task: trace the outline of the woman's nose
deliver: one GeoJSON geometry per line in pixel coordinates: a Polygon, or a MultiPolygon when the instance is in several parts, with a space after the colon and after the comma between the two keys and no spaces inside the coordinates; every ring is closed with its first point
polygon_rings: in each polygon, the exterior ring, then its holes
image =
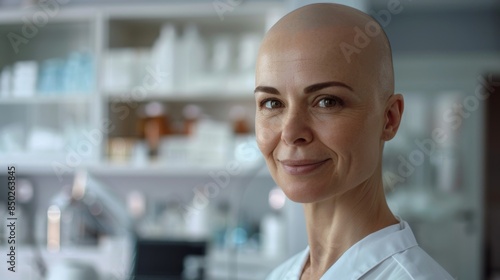
{"type": "Polygon", "coordinates": [[[309,122],[307,115],[302,112],[298,111],[290,111],[282,120],[282,126],[281,139],[288,145],[304,145],[312,141],[313,135],[309,122]]]}

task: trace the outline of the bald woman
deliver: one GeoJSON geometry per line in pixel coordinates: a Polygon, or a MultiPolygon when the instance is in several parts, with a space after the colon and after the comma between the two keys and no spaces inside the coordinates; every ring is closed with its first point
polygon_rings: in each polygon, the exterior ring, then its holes
{"type": "Polygon", "coordinates": [[[386,202],[383,188],[381,164],[384,144],[395,136],[401,120],[404,104],[402,95],[394,93],[392,56],[388,40],[381,28],[371,17],[350,7],[334,4],[312,4],[293,11],[277,22],[266,35],[260,48],[256,68],[256,132],[258,144],[274,180],[291,200],[302,203],[305,213],[309,247],[277,268],[269,275],[268,279],[341,279],[454,279],[419,247],[408,224],[392,214],[386,202]]]}

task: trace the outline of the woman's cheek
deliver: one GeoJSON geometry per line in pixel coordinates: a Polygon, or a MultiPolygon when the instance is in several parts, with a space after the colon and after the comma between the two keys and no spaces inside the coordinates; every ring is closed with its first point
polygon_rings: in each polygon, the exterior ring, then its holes
{"type": "Polygon", "coordinates": [[[273,128],[269,126],[269,122],[267,122],[263,120],[257,120],[256,123],[256,140],[259,147],[259,148],[264,155],[266,155],[272,151],[272,146],[275,141],[277,133],[277,131],[273,129],[273,128]]]}
{"type": "Polygon", "coordinates": [[[365,159],[365,163],[370,170],[371,173],[377,165],[380,157],[379,151],[380,139],[380,133],[379,127],[381,126],[375,117],[366,120],[360,128],[360,132],[358,135],[359,142],[357,145],[360,150],[360,154],[362,154],[365,159]]]}

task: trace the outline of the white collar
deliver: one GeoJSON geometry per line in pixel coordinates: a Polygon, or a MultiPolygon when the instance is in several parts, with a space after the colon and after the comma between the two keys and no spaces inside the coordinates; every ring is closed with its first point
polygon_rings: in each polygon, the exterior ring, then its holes
{"type": "MultiPolygon", "coordinates": [[[[333,279],[358,279],[370,270],[388,258],[397,253],[401,252],[418,245],[409,225],[398,217],[397,218],[401,223],[386,227],[367,236],[350,247],[324,274],[320,280],[333,279]]],[[[309,245],[302,253],[300,257],[301,262],[300,269],[297,273],[300,275],[307,260],[309,255],[309,245]]]]}

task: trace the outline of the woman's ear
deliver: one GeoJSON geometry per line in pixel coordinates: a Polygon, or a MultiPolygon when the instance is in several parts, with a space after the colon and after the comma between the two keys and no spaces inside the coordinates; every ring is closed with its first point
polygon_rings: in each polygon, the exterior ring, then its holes
{"type": "Polygon", "coordinates": [[[386,104],[385,115],[385,121],[382,134],[382,138],[384,141],[388,141],[392,139],[396,134],[398,130],[401,120],[404,108],[404,97],[400,94],[393,94],[388,100],[386,104]]]}

